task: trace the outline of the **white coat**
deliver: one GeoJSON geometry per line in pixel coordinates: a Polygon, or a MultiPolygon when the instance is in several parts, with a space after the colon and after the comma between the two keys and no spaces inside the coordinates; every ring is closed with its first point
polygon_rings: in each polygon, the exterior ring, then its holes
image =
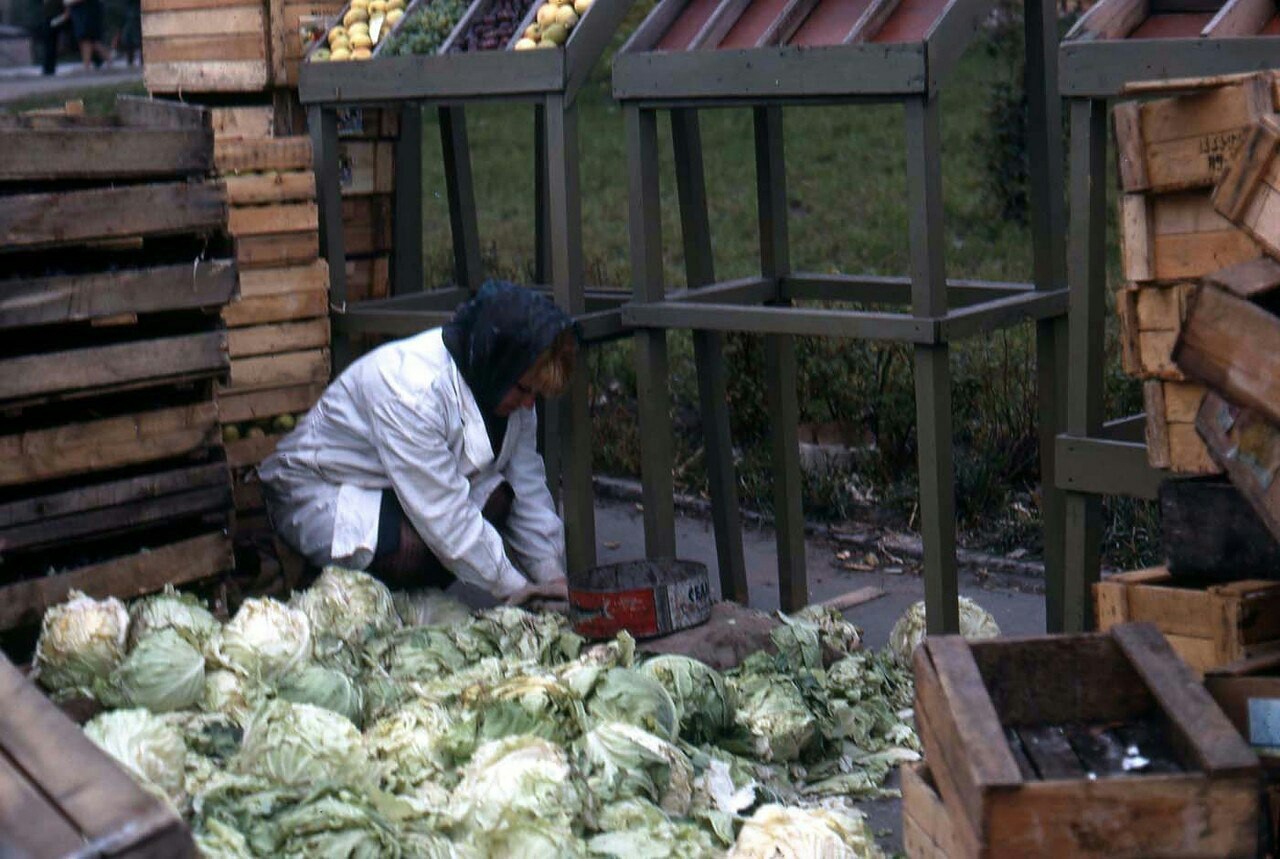
{"type": "Polygon", "coordinates": [[[354,362],[329,388],[296,428],[258,468],[273,525],[282,537],[318,566],[333,563],[361,570],[371,564],[376,546],[382,490],[393,488],[410,523],[444,565],[460,579],[502,598],[527,585],[526,575],[538,583],[565,576],[563,524],[554,507],[536,445],[536,413],[530,408],[511,413],[501,448],[495,455],[476,400],[443,342],[440,328],[382,346],[354,362]],[[513,489],[514,499],[506,527],[506,540],[481,516],[480,507],[504,478],[513,489]]]}

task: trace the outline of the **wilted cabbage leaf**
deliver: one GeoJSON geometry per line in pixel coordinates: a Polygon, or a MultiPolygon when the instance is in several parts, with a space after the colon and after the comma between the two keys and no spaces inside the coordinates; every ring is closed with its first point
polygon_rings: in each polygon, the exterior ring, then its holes
{"type": "MultiPolygon", "coordinates": [[[[918,601],[908,608],[895,624],[890,632],[889,647],[901,663],[910,665],[915,648],[926,638],[926,610],[924,601],[918,601]]],[[[992,615],[970,598],[959,596],[959,611],[960,634],[967,639],[974,640],[999,637],[1000,630],[992,615]]]]}
{"type": "Polygon", "coordinates": [[[144,787],[165,798],[180,809],[186,801],[185,784],[185,765],[188,749],[182,735],[162,718],[142,709],[121,709],[101,713],[85,725],[85,734],[119,763],[144,787]]]}
{"type": "Polygon", "coordinates": [[[397,629],[402,625],[389,590],[383,583],[366,573],[330,565],[326,567],[311,587],[293,597],[290,604],[304,612],[310,621],[313,634],[317,640],[334,639],[349,645],[361,645],[371,637],[397,629]]]}
{"type": "Polygon", "coordinates": [[[577,658],[584,640],[570,630],[567,620],[563,616],[553,612],[534,614],[516,607],[500,606],[480,613],[471,626],[474,633],[487,640],[496,654],[508,659],[536,661],[546,666],[577,658]]]}
{"type": "Polygon", "coordinates": [[[679,737],[680,715],[670,693],[659,681],[637,670],[622,668],[614,668],[607,671],[596,686],[587,706],[588,715],[595,722],[624,722],[635,725],[670,742],[675,742],[679,737]]]}
{"type": "Polygon", "coordinates": [[[417,590],[393,592],[393,599],[396,610],[404,625],[408,627],[438,627],[451,628],[466,625],[472,620],[473,612],[467,605],[435,588],[426,588],[417,590]]]}
{"type": "Polygon", "coordinates": [[[147,636],[165,629],[172,629],[198,650],[203,650],[220,625],[216,618],[193,595],[177,593],[171,585],[166,585],[162,592],[133,602],[129,608],[129,622],[128,644],[131,649],[147,636]]]}
{"type": "Polygon", "coordinates": [[[855,811],[846,812],[819,808],[792,808],[771,804],[761,807],[745,822],[729,855],[733,859],[881,859],[883,853],[878,849],[862,815],[855,811]]]}
{"type": "Polygon", "coordinates": [[[751,751],[759,760],[786,762],[796,760],[818,738],[817,723],[796,683],[785,674],[758,669],[749,665],[727,679],[736,701],[735,723],[748,734],[751,751]]]}
{"type": "Polygon", "coordinates": [[[51,607],[44,615],[34,657],[35,676],[45,688],[55,693],[68,693],[90,689],[96,679],[105,678],[124,657],[129,619],[125,606],[115,598],[97,601],[79,591],[71,591],[67,602],[51,607]]]}
{"type": "Polygon", "coordinates": [[[587,733],[580,742],[584,762],[583,769],[592,798],[600,803],[606,804],[629,798],[645,798],[655,803],[668,813],[679,816],[687,815],[691,806],[694,773],[691,762],[679,748],[661,738],[631,724],[616,722],[600,724],[587,733]]]}
{"type": "Polygon", "coordinates": [[[99,678],[94,685],[94,696],[110,707],[141,707],[156,713],[187,709],[196,706],[202,698],[205,690],[205,661],[203,655],[175,628],[163,628],[141,638],[122,662],[105,678],[99,678]]]}
{"type": "Polygon", "coordinates": [[[682,655],[668,654],[649,659],[639,667],[639,671],[661,683],[673,699],[680,714],[680,735],[692,743],[710,742],[733,725],[734,709],[732,697],[723,677],[714,669],[694,659],[682,655]]]}
{"type": "Polygon", "coordinates": [[[395,679],[423,680],[450,674],[464,669],[470,660],[458,646],[449,631],[438,628],[419,627],[406,629],[377,637],[366,646],[365,658],[368,663],[381,669],[395,679]]]}
{"type": "Polygon", "coordinates": [[[216,819],[208,819],[194,831],[193,835],[198,854],[205,859],[255,859],[256,854],[252,851],[244,834],[231,825],[216,819]]]}
{"type": "Polygon", "coordinates": [[[205,674],[204,690],[199,705],[202,710],[224,714],[240,725],[245,725],[257,705],[256,686],[247,678],[226,669],[208,669],[205,674]]]}
{"type": "Polygon", "coordinates": [[[374,807],[367,798],[354,791],[334,788],[326,790],[284,810],[271,821],[276,838],[269,855],[300,859],[394,859],[402,855],[397,830],[374,807]]]}
{"type": "Polygon", "coordinates": [[[310,660],[313,651],[311,626],[306,614],[271,598],[252,598],[244,601],[234,617],[213,636],[209,643],[207,655],[214,664],[248,678],[270,682],[310,660]]]}
{"type": "Polygon", "coordinates": [[[491,742],[479,747],[463,772],[462,780],[453,793],[451,813],[461,835],[471,838],[537,822],[554,830],[569,830],[583,811],[583,801],[564,750],[539,737],[517,736],[491,742]]]}
{"type": "Polygon", "coordinates": [[[383,788],[394,793],[407,793],[413,791],[429,780],[452,782],[452,756],[448,750],[448,734],[455,721],[446,709],[436,704],[420,700],[408,703],[395,712],[372,723],[365,731],[365,744],[380,773],[380,781],[383,788]]]}
{"type": "Polygon", "coordinates": [[[462,693],[459,703],[468,710],[468,719],[474,723],[474,745],[514,735],[533,735],[563,746],[580,736],[586,724],[582,702],[573,690],[551,677],[539,675],[518,675],[492,686],[476,685],[462,693]]]}
{"type": "Polygon", "coordinates": [[[246,727],[241,750],[233,763],[237,771],[266,777],[281,785],[298,787],[329,783],[357,786],[371,786],[376,780],[361,734],[348,719],[329,710],[306,704],[296,704],[278,699],[260,706],[246,727]]]}
{"type": "Polygon", "coordinates": [[[631,635],[623,630],[611,641],[593,645],[584,650],[574,659],[556,667],[555,671],[558,678],[573,689],[584,701],[589,697],[599,679],[608,669],[616,667],[629,668],[633,665],[635,650],[635,642],[631,635]]]}
{"type": "Polygon", "coordinates": [[[350,676],[339,671],[316,664],[308,664],[284,676],[278,687],[278,697],[288,701],[315,705],[344,716],[358,727],[363,721],[363,694],[361,688],[350,676]]]}
{"type": "Polygon", "coordinates": [[[609,857],[613,859],[692,859],[723,856],[725,851],[712,834],[693,823],[681,820],[673,820],[661,809],[646,800],[632,799],[604,806],[598,814],[598,827],[602,832],[588,839],[588,848],[591,855],[609,857]]]}

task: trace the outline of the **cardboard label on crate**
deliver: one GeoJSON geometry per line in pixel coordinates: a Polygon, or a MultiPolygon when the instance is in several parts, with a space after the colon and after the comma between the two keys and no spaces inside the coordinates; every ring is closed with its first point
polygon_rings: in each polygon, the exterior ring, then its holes
{"type": "Polygon", "coordinates": [[[707,618],[710,610],[710,588],[705,580],[675,583],[667,586],[666,593],[672,626],[677,629],[696,625],[707,618]]]}
{"type": "Polygon", "coordinates": [[[1249,742],[1255,746],[1273,748],[1280,747],[1280,698],[1249,698],[1248,703],[1249,742]]]}

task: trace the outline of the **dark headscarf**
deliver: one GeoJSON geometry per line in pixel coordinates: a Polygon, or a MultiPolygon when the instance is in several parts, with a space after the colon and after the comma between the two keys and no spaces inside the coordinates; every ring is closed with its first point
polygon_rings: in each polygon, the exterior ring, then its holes
{"type": "Polygon", "coordinates": [[[496,456],[501,447],[507,421],[493,413],[511,388],[564,331],[577,329],[572,319],[545,296],[526,288],[505,282],[492,280],[485,283],[475,297],[459,307],[452,321],[442,328],[444,343],[477,401],[496,456]]]}

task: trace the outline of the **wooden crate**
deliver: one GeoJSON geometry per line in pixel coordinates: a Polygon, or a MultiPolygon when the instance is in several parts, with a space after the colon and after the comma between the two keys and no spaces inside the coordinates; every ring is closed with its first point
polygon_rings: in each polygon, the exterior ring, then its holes
{"type": "Polygon", "coordinates": [[[1235,405],[1211,391],[1205,398],[1197,415],[1196,427],[1215,461],[1221,466],[1275,539],[1280,539],[1280,427],[1260,412],[1235,405]]]}
{"type": "Polygon", "coordinates": [[[1247,657],[1280,649],[1280,582],[1250,580],[1202,586],[1177,580],[1163,567],[1114,575],[1093,586],[1096,619],[1100,631],[1107,631],[1119,624],[1137,622],[1155,624],[1184,662],[1198,673],[1247,657]]]}
{"type": "Polygon", "coordinates": [[[346,262],[346,280],[348,301],[351,302],[388,297],[391,293],[390,274],[390,255],[380,255],[354,259],[348,258],[346,262]]]}
{"type": "Polygon", "coordinates": [[[1265,116],[1253,125],[1232,166],[1215,188],[1212,201],[1218,211],[1250,235],[1272,256],[1280,256],[1280,160],[1276,156],[1280,141],[1280,125],[1273,116],[1265,116]]]}
{"type": "Polygon", "coordinates": [[[338,134],[342,138],[387,139],[397,139],[400,133],[399,112],[391,109],[376,108],[346,107],[337,109],[338,134]]]}
{"type": "Polygon", "coordinates": [[[273,79],[277,87],[296,87],[298,80],[298,68],[313,40],[318,36],[323,36],[346,4],[329,0],[271,0],[270,5],[273,66],[273,79]]]}
{"type": "MultiPolygon", "coordinates": [[[[1280,543],[1257,513],[1253,504],[1231,481],[1219,478],[1177,478],[1162,480],[1159,491],[1161,543],[1168,570],[1174,577],[1196,579],[1203,583],[1236,581],[1242,578],[1271,578],[1280,567],[1280,543]]],[[[1206,397],[1196,424],[1216,459],[1223,464],[1225,459],[1215,450],[1215,442],[1206,435],[1202,423],[1204,411],[1217,396],[1211,392],[1206,397]]],[[[1229,458],[1225,460],[1227,471],[1232,467],[1229,458]]]]}
{"type": "Polygon", "coordinates": [[[266,138],[271,136],[275,127],[275,112],[271,104],[257,106],[217,107],[209,109],[215,137],[225,139],[266,138]]]}
{"type": "Polygon", "coordinates": [[[1116,293],[1117,316],[1119,321],[1122,367],[1127,374],[1137,378],[1182,381],[1186,378],[1174,362],[1172,355],[1185,316],[1187,297],[1196,286],[1191,283],[1176,283],[1168,285],[1134,283],[1116,293]]]}
{"type": "Polygon", "coordinates": [[[1258,74],[1239,82],[1226,85],[1209,85],[1201,91],[1144,102],[1124,102],[1113,109],[1121,185],[1125,192],[1164,192],[1213,187],[1231,163],[1233,157],[1256,120],[1274,111],[1270,74],[1258,74]]]}
{"type": "Polygon", "coordinates": [[[967,642],[958,636],[929,637],[915,652],[916,719],[927,762],[953,826],[957,857],[1063,856],[1080,857],[1198,856],[1253,857],[1258,825],[1259,764],[1257,758],[1154,626],[1124,623],[1108,633],[967,642]],[[1141,773],[1124,770],[1125,749],[1136,742],[1149,763],[1141,773]]]}
{"type": "Polygon", "coordinates": [[[339,178],[342,195],[346,197],[364,196],[372,194],[387,195],[394,191],[394,143],[390,141],[360,140],[342,140],[339,146],[339,178]]]}
{"type": "Polygon", "coordinates": [[[938,793],[936,785],[926,762],[904,763],[900,768],[902,803],[902,835],[904,852],[909,859],[958,859],[964,855],[964,848],[956,841],[955,828],[949,812],[938,793]]]}
{"type": "Polygon", "coordinates": [[[1199,383],[1152,380],[1143,383],[1145,414],[1145,436],[1148,460],[1152,467],[1187,475],[1205,475],[1221,473],[1221,469],[1214,461],[1195,427],[1196,415],[1207,389],[1199,383]]]}
{"type": "Polygon", "coordinates": [[[145,791],[9,661],[0,657],[0,733],[0,831],[4,832],[6,852],[16,856],[67,856],[108,855],[119,857],[163,856],[184,859],[196,855],[190,832],[177,813],[165,801],[145,791]]]}
{"type": "Polygon", "coordinates": [[[258,0],[142,0],[143,51],[145,55],[144,82],[149,92],[163,94],[253,92],[266,90],[271,80],[271,63],[267,4],[258,0]]]}
{"type": "Polygon", "coordinates": [[[1125,194],[1120,199],[1121,254],[1124,279],[1133,282],[1174,282],[1198,278],[1227,267],[1259,258],[1263,252],[1250,236],[1216,211],[1209,194],[1201,190],[1168,194],[1125,194]]]}
{"type": "Polygon", "coordinates": [[[393,197],[388,194],[372,194],[366,196],[344,197],[342,201],[342,214],[345,252],[352,255],[364,256],[390,253],[393,247],[393,197]]]}

